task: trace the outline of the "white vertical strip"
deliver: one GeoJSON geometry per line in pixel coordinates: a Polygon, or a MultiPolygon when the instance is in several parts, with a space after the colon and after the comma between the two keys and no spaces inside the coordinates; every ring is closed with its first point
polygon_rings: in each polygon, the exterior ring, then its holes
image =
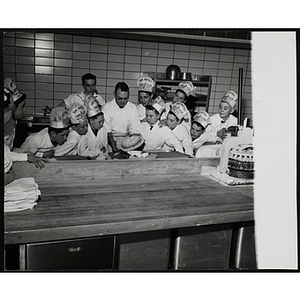
{"type": "Polygon", "coordinates": [[[256,168],[255,183],[255,213],[258,269],[297,269],[297,231],[296,208],[296,39],[295,32],[253,32],[253,96],[255,139],[255,164],[256,168]]]}

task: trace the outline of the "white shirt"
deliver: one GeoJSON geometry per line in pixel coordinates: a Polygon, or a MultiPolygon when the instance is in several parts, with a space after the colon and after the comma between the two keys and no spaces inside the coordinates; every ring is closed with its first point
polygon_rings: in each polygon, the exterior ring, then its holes
{"type": "Polygon", "coordinates": [[[180,142],[176,137],[172,130],[166,126],[158,127],[158,121],[155,125],[154,123],[152,130],[150,130],[151,126],[147,122],[143,122],[142,124],[141,122],[141,133],[143,137],[145,140],[145,146],[144,151],[155,150],[160,150],[163,148],[164,144],[166,144],[170,147],[175,148],[176,151],[179,152],[183,153],[184,152],[180,142]]]}
{"type": "Polygon", "coordinates": [[[11,152],[9,148],[5,143],[4,146],[4,170],[6,174],[10,169],[12,167],[12,163],[15,161],[27,161],[27,154],[25,153],[19,153],[11,152]]]}
{"type": "Polygon", "coordinates": [[[88,130],[87,134],[82,136],[82,143],[80,143],[79,152],[81,156],[97,156],[102,153],[104,153],[100,149],[103,147],[105,147],[107,153],[108,140],[107,142],[107,132],[105,128],[103,126],[97,133],[97,135],[95,135],[90,125],[88,125],[88,130]]]}
{"type": "Polygon", "coordinates": [[[186,127],[181,123],[182,124],[177,125],[173,130],[173,132],[177,138],[181,143],[181,144],[184,149],[184,153],[189,155],[193,155],[193,147],[192,140],[188,131],[186,127]]]}
{"type": "MultiPolygon", "coordinates": [[[[76,93],[71,94],[65,99],[64,100],[65,104],[67,109],[70,109],[73,104],[76,103],[82,105],[84,105],[84,100],[86,96],[83,89],[83,91],[76,93]]],[[[101,95],[94,93],[93,95],[98,101],[101,106],[102,106],[105,104],[105,100],[103,99],[101,95]]]]}
{"type": "Polygon", "coordinates": [[[208,135],[210,141],[214,141],[218,140],[222,141],[217,137],[217,131],[218,131],[223,128],[227,128],[231,126],[236,126],[237,124],[237,118],[232,115],[230,115],[228,119],[223,123],[221,122],[223,121],[220,116],[219,114],[216,114],[210,117],[210,123],[211,123],[206,129],[206,131],[208,135]]]}
{"type": "Polygon", "coordinates": [[[67,136],[67,141],[63,144],[56,147],[54,156],[62,156],[73,155],[77,155],[77,150],[79,142],[82,136],[83,135],[79,135],[76,131],[71,128],[69,130],[68,138],[67,136]]]}
{"type": "Polygon", "coordinates": [[[146,109],[142,104],[138,104],[140,105],[137,105],[138,114],[139,116],[139,120],[142,121],[146,116],[146,109]]]}
{"type": "Polygon", "coordinates": [[[140,123],[139,119],[138,112],[136,105],[128,101],[124,108],[119,107],[114,99],[105,104],[102,110],[104,114],[104,126],[108,133],[112,132],[114,136],[124,136],[130,133],[140,133],[140,123]]]}
{"type": "Polygon", "coordinates": [[[21,146],[20,148],[20,152],[25,153],[29,153],[36,156],[42,157],[44,152],[50,151],[51,150],[55,150],[55,148],[50,139],[50,137],[48,131],[48,127],[45,128],[39,132],[33,133],[28,136],[25,141],[21,146]]]}
{"type": "Polygon", "coordinates": [[[10,121],[5,124],[4,125],[4,142],[9,148],[11,150],[13,149],[13,145],[15,137],[16,128],[17,124],[17,121],[11,118],[10,121]]]}
{"type": "Polygon", "coordinates": [[[209,137],[207,132],[206,131],[199,136],[199,137],[192,141],[192,144],[194,149],[198,149],[200,147],[207,141],[208,141],[209,137]]]}

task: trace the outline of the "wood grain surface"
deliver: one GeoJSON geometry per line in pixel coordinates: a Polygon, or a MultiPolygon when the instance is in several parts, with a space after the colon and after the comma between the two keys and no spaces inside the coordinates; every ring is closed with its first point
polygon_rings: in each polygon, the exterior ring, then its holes
{"type": "Polygon", "coordinates": [[[191,159],[186,159],[178,162],[162,160],[157,164],[155,160],[141,163],[142,171],[138,171],[137,161],[133,160],[125,165],[121,161],[108,165],[112,162],[75,161],[71,162],[48,163],[47,167],[40,171],[30,164],[22,163],[15,164],[19,176],[27,174],[27,177],[34,174],[41,191],[41,198],[34,209],[20,212],[5,213],[4,217],[5,231],[5,244],[15,244],[108,235],[156,230],[178,228],[253,220],[254,216],[253,199],[253,187],[225,187],[200,175],[197,171],[201,166],[195,161],[196,167],[187,168],[191,159]],[[153,164],[161,171],[156,174],[152,173],[153,164]],[[104,176],[111,169],[112,176],[104,176]],[[176,172],[168,172],[175,169],[176,172]]]}

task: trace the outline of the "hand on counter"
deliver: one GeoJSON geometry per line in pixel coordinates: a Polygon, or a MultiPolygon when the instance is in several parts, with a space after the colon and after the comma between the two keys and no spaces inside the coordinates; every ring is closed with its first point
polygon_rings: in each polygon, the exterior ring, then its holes
{"type": "Polygon", "coordinates": [[[34,163],[35,164],[37,168],[42,168],[40,169],[44,168],[46,162],[47,164],[48,160],[47,158],[43,158],[28,154],[27,161],[31,163],[34,163]]]}

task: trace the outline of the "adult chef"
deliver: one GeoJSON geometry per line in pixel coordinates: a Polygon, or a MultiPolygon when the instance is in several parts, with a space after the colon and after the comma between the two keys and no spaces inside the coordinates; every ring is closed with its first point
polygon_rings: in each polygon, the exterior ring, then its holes
{"type": "Polygon", "coordinates": [[[84,105],[86,101],[87,96],[91,95],[95,97],[101,106],[105,105],[105,101],[100,94],[97,93],[96,86],[96,76],[90,73],[85,73],[81,78],[83,90],[81,92],[75,93],[70,94],[59,106],[63,106],[69,110],[75,103],[80,105],[84,105]]]}
{"type": "Polygon", "coordinates": [[[102,110],[104,114],[104,126],[107,131],[108,135],[108,143],[112,149],[113,152],[118,152],[117,141],[123,139],[127,136],[131,134],[140,134],[140,124],[138,112],[136,105],[130,102],[129,101],[130,93],[128,85],[124,82],[120,82],[115,86],[114,95],[114,99],[108,102],[104,105],[102,110]]]}

